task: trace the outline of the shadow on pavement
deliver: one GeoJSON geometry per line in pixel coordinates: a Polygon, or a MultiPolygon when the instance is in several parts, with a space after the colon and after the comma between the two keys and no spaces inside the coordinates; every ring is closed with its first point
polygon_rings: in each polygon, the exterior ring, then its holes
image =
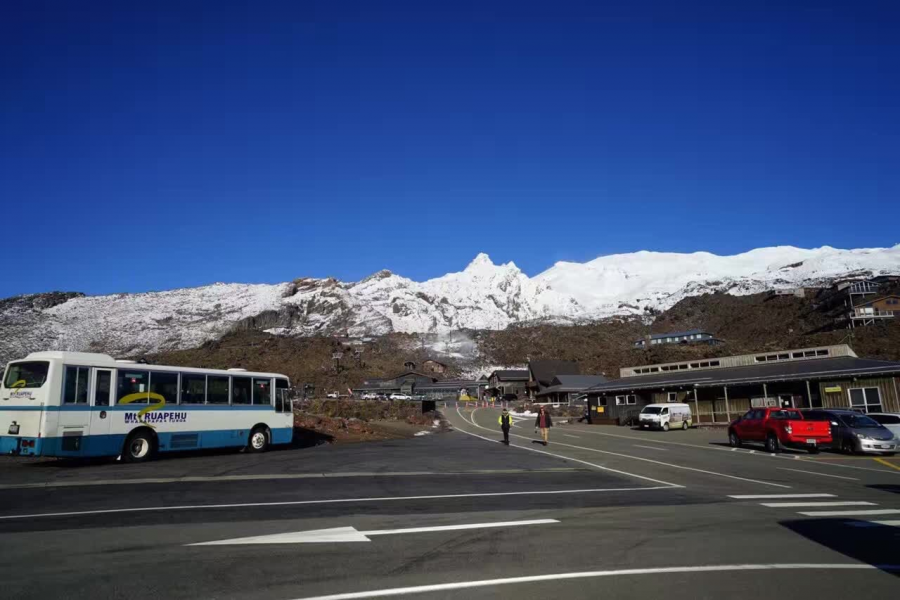
{"type": "MultiPolygon", "coordinates": [[[[870,484],[872,485],[867,485],[867,487],[881,491],[889,492],[893,493],[900,494],[900,485],[894,484],[870,484]]],[[[900,552],[900,550],[897,551],[900,552]]]]}
{"type": "MultiPolygon", "coordinates": [[[[53,468],[75,469],[107,464],[114,464],[119,462],[116,457],[103,457],[69,458],[62,457],[58,458],[46,458],[28,463],[23,461],[23,466],[36,469],[53,468]]],[[[333,436],[309,429],[295,427],[291,444],[271,446],[268,452],[282,452],[313,447],[333,442],[333,436]]],[[[223,448],[205,449],[158,453],[152,462],[161,462],[188,457],[194,457],[228,455],[243,452],[244,448],[231,447],[223,448]]]]}
{"type": "Polygon", "coordinates": [[[782,521],[781,525],[810,540],[855,560],[872,565],[896,577],[900,577],[900,555],[897,550],[900,545],[900,528],[874,524],[873,522],[848,519],[806,519],[800,520],[782,521]]]}

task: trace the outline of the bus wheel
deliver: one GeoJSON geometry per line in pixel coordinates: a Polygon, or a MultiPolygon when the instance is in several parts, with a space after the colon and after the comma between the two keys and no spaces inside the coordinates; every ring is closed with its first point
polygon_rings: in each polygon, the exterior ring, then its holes
{"type": "Polygon", "coordinates": [[[251,452],[259,453],[267,450],[269,445],[269,438],[267,429],[263,427],[256,427],[250,434],[248,446],[248,450],[251,452]]]}
{"type": "Polygon", "coordinates": [[[127,440],[122,454],[124,461],[132,463],[141,462],[148,460],[152,457],[153,451],[153,438],[147,431],[140,431],[131,435],[127,440]]]}

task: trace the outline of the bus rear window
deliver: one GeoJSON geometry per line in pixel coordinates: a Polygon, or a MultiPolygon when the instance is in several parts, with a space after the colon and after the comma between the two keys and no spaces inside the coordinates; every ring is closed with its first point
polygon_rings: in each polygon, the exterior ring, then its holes
{"type": "Polygon", "coordinates": [[[5,388],[39,388],[43,386],[47,378],[49,367],[49,362],[43,361],[34,361],[30,362],[25,362],[13,363],[8,366],[4,383],[5,388]]]}

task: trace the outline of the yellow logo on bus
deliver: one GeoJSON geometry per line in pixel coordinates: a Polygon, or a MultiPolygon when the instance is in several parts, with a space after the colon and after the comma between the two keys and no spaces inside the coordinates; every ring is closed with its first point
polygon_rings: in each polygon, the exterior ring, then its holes
{"type": "Polygon", "coordinates": [[[27,386],[27,381],[22,379],[21,379],[19,380],[18,380],[10,386],[10,389],[21,388],[23,388],[27,386]]]}
{"type": "Polygon", "coordinates": [[[155,429],[154,425],[149,423],[144,420],[144,416],[150,412],[162,409],[166,404],[165,398],[161,394],[150,392],[139,392],[127,395],[119,400],[118,405],[127,404],[147,399],[157,400],[158,403],[148,406],[140,410],[137,414],[137,418],[140,423],[155,429]]]}

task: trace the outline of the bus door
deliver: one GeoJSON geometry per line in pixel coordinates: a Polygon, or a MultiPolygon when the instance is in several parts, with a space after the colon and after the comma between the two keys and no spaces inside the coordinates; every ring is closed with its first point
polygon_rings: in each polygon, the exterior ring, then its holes
{"type": "Polygon", "coordinates": [[[88,432],[91,416],[91,408],[89,402],[89,388],[91,367],[71,366],[66,365],[64,371],[63,391],[60,407],[58,425],[58,441],[57,456],[82,456],[84,443],[88,432]]]}
{"type": "Polygon", "coordinates": [[[95,368],[93,374],[91,398],[92,408],[90,414],[89,438],[86,442],[87,448],[84,454],[91,455],[103,455],[118,454],[119,448],[108,448],[111,442],[109,438],[111,417],[110,408],[114,401],[112,383],[114,379],[112,370],[95,368]]]}

